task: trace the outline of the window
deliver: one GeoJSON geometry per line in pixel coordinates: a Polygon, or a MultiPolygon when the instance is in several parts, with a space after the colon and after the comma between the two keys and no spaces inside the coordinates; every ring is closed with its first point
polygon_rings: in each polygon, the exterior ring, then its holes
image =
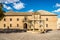
{"type": "Polygon", "coordinates": [[[17,18],[17,21],[19,21],[19,18],[17,18]]]}
{"type": "Polygon", "coordinates": [[[27,18],[27,17],[25,17],[24,19],[26,22],[27,18]]]}
{"type": "Polygon", "coordinates": [[[19,27],[19,24],[17,24],[17,27],[19,27]]]}
{"type": "Polygon", "coordinates": [[[12,21],[12,18],[10,18],[10,21],[12,21]]]}
{"type": "Polygon", "coordinates": [[[10,24],[10,27],[12,27],[12,24],[10,24]]]}
{"type": "Polygon", "coordinates": [[[48,27],[48,24],[46,24],[46,27],[48,27]]]}
{"type": "Polygon", "coordinates": [[[5,17],[4,20],[5,21],[6,21],[5,17]]]}
{"type": "Polygon", "coordinates": [[[4,27],[6,27],[6,24],[4,24],[4,27]]]}
{"type": "Polygon", "coordinates": [[[48,21],[48,18],[46,18],[46,21],[48,21]]]}

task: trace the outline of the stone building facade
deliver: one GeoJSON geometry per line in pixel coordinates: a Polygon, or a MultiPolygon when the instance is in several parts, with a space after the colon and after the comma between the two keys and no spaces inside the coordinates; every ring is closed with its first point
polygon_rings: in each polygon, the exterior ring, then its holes
{"type": "Polygon", "coordinates": [[[12,11],[4,13],[5,15],[5,16],[0,22],[0,29],[17,29],[24,30],[25,29],[29,31],[35,31],[33,30],[38,31],[42,31],[46,29],[51,30],[49,29],[54,30],[58,29],[57,28],[57,15],[55,14],[53,14],[49,12],[41,10],[42,11],[36,12],[12,12],[12,11]]]}
{"type": "Polygon", "coordinates": [[[57,25],[57,29],[59,29],[60,31],[60,18],[58,18],[57,25]]]}

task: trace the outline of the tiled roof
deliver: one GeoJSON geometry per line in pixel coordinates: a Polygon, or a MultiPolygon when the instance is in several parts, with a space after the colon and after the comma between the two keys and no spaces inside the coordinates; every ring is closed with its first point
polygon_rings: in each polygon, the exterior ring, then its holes
{"type": "Polygon", "coordinates": [[[48,11],[41,10],[37,12],[40,13],[42,15],[56,15],[56,14],[48,12],[48,11]]]}
{"type": "Polygon", "coordinates": [[[12,11],[4,13],[6,15],[13,15],[11,16],[16,15],[18,15],[16,16],[21,15],[32,15],[32,13],[30,12],[10,12],[12,11]]]}
{"type": "Polygon", "coordinates": [[[57,15],[52,13],[51,13],[47,11],[40,10],[39,12],[14,12],[12,11],[4,13],[6,15],[11,15],[11,16],[15,15],[19,16],[17,15],[24,15],[22,16],[27,15],[27,16],[30,15],[30,16],[36,14],[34,15],[39,15],[37,14],[42,15],[57,15]]]}

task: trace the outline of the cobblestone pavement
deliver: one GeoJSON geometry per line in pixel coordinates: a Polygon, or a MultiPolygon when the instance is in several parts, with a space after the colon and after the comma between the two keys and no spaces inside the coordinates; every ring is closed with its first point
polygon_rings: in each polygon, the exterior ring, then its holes
{"type": "Polygon", "coordinates": [[[28,32],[18,33],[0,33],[0,40],[60,40],[60,31],[52,31],[50,32],[41,34],[39,33],[32,33],[28,32]]]}

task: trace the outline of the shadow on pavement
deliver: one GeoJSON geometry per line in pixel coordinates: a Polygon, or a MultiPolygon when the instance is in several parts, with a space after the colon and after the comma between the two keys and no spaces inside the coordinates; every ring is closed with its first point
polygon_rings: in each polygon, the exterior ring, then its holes
{"type": "Polygon", "coordinates": [[[17,33],[20,32],[18,33],[26,32],[26,30],[14,29],[2,29],[4,30],[0,30],[0,33],[17,33]]]}

